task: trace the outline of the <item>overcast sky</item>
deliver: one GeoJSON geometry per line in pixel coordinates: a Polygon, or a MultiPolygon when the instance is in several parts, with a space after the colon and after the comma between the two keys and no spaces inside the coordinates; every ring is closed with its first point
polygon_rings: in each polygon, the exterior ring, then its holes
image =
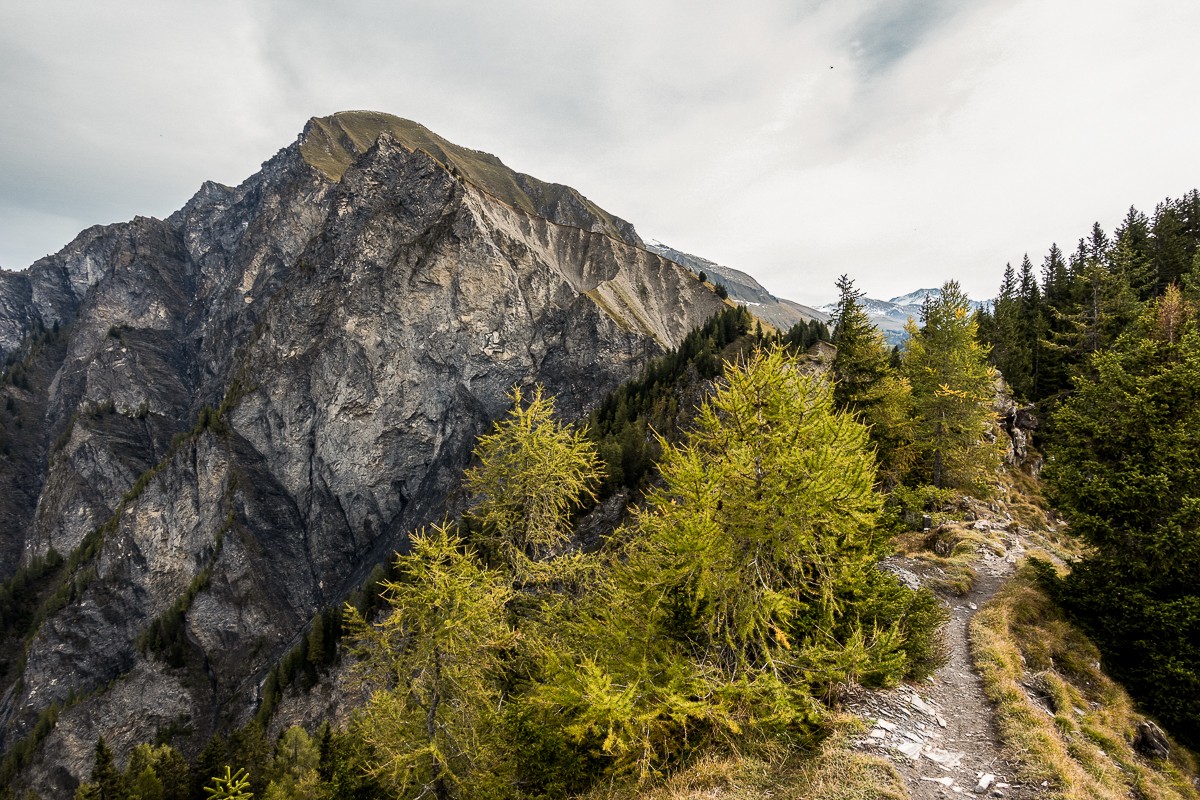
{"type": "Polygon", "coordinates": [[[848,272],[869,295],[884,298],[956,278],[978,299],[994,294],[1005,264],[1029,252],[1037,265],[1053,240],[1070,249],[1096,219],[1110,232],[1132,203],[1149,214],[1156,203],[1200,185],[1200,3],[1195,0],[809,0],[549,1],[206,2],[67,2],[0,0],[0,265],[14,270],[60,248],[88,225],[171,214],[207,179],[236,185],[298,135],[308,117],[348,109],[376,109],[419,121],[454,142],[494,153],[515,169],[575,187],[608,210],[633,222],[642,235],[748,272],[778,295],[813,304],[831,299],[837,274],[848,272]]]}

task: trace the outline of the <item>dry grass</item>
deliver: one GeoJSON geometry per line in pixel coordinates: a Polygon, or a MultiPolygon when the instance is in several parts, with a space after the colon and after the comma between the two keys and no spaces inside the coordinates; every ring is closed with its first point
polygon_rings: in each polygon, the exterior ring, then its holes
{"type": "Polygon", "coordinates": [[[1087,638],[1069,624],[1037,584],[1031,569],[1024,565],[1013,579],[973,618],[970,633],[974,658],[988,696],[996,705],[997,725],[1006,748],[1022,766],[1024,781],[1049,784],[1052,797],[1068,800],[1127,800],[1130,796],[1154,800],[1200,800],[1195,784],[1196,768],[1194,756],[1176,745],[1168,762],[1151,761],[1136,753],[1130,743],[1141,717],[1134,710],[1127,693],[1100,671],[1098,652],[1087,638]]]}
{"type": "Polygon", "coordinates": [[[1001,475],[1000,489],[1001,496],[1005,498],[1005,504],[1011,517],[1022,526],[1032,530],[1046,530],[1052,527],[1050,506],[1042,493],[1039,479],[1015,468],[1004,471],[1001,475]]]}
{"type": "Polygon", "coordinates": [[[569,187],[548,183],[514,172],[493,155],[453,144],[417,123],[387,114],[365,111],[350,111],[312,120],[312,126],[300,149],[305,160],[332,180],[339,181],[358,155],[369,150],[381,132],[386,131],[411,150],[421,150],[455,174],[510,206],[532,214],[540,213],[537,209],[563,203],[583,206],[601,223],[606,233],[620,239],[620,227],[615,218],[569,187]]]}
{"type": "Polygon", "coordinates": [[[996,532],[981,532],[952,522],[942,524],[930,533],[908,533],[899,535],[893,540],[897,553],[923,563],[932,568],[927,584],[935,590],[963,597],[972,590],[977,578],[976,564],[981,549],[987,549],[999,555],[1004,555],[1007,549],[996,532]]]}
{"type": "Polygon", "coordinates": [[[1054,519],[1054,515],[1042,492],[1040,480],[1018,469],[1011,469],[1002,474],[998,490],[1008,512],[1015,522],[1027,530],[1027,535],[1032,543],[1041,547],[1055,559],[1064,562],[1070,562],[1082,557],[1086,548],[1079,540],[1067,534],[1064,524],[1054,519]]]}
{"type": "Polygon", "coordinates": [[[617,786],[604,787],[589,792],[587,800],[749,800],[909,800],[909,795],[900,776],[887,760],[850,749],[847,739],[861,722],[851,716],[835,720],[833,733],[815,753],[781,749],[773,753],[750,755],[706,755],[674,773],[659,784],[639,789],[617,786]]]}

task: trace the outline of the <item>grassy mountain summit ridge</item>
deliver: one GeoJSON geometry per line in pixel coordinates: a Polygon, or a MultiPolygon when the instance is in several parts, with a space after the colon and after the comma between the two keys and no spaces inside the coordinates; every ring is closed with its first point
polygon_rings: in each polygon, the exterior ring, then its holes
{"type": "Polygon", "coordinates": [[[450,142],[418,123],[382,112],[364,111],[342,111],[329,116],[310,118],[301,137],[300,150],[305,161],[334,181],[340,181],[347,168],[373,145],[382,133],[388,133],[409,149],[423,151],[450,170],[508,205],[559,223],[607,234],[626,243],[641,246],[642,242],[631,224],[607,212],[572,188],[561,184],[548,183],[511,169],[493,154],[466,148],[450,142]]]}

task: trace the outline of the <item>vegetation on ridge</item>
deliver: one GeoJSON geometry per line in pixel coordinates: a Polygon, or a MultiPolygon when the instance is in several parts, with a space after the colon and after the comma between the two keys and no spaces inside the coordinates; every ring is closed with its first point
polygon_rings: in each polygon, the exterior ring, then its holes
{"type": "Polygon", "coordinates": [[[905,643],[931,633],[912,626],[913,593],[873,567],[884,543],[874,523],[881,505],[864,426],[833,409],[829,387],[778,348],[727,367],[724,380],[680,445],[662,442],[662,486],[649,494],[646,506],[600,555],[562,553],[560,535],[531,546],[496,547],[497,541],[529,542],[529,522],[548,532],[565,523],[571,501],[589,481],[553,479],[558,474],[594,475],[594,453],[560,427],[543,397],[518,408],[480,445],[483,456],[472,483],[490,487],[497,456],[543,478],[540,484],[509,475],[504,484],[518,489],[514,507],[485,503],[480,509],[485,550],[499,555],[495,567],[484,566],[464,541],[442,526],[415,538],[414,555],[401,557],[403,579],[386,587],[392,611],[374,626],[356,615],[364,662],[376,686],[362,724],[367,740],[381,756],[372,772],[403,796],[560,795],[608,773],[646,779],[713,742],[812,736],[826,714],[820,701],[830,685],[844,680],[895,681],[909,670],[905,643]],[[425,676],[394,685],[387,675],[425,676]],[[482,728],[497,732],[480,742],[482,728]]]}

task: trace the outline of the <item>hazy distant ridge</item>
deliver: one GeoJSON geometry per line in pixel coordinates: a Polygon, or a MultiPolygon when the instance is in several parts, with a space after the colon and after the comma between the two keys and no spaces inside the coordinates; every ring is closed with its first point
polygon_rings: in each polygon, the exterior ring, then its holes
{"type": "Polygon", "coordinates": [[[710,260],[677,250],[657,240],[648,240],[645,245],[646,249],[697,273],[704,272],[710,281],[724,285],[732,300],[746,305],[755,316],[781,330],[786,331],[796,324],[814,319],[824,322],[828,322],[828,314],[824,311],[813,308],[773,295],[754,279],[751,275],[736,269],[718,264],[710,260]]]}

